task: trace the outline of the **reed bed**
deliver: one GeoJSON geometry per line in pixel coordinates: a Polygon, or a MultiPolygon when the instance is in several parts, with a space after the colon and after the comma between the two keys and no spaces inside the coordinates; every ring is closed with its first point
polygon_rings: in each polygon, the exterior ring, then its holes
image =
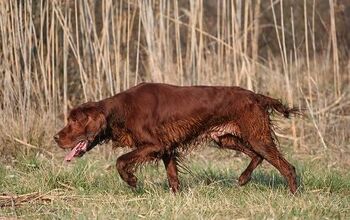
{"type": "Polygon", "coordinates": [[[21,1],[0,1],[0,150],[5,156],[17,152],[54,151],[51,135],[64,123],[70,108],[82,102],[102,99],[129,88],[143,81],[171,83],[181,85],[237,85],[282,99],[287,103],[304,108],[304,116],[302,120],[295,118],[287,122],[280,122],[278,134],[284,142],[293,145],[293,151],[302,153],[333,152],[337,157],[350,152],[348,125],[350,120],[349,69],[348,49],[342,37],[342,26],[339,18],[349,5],[333,1],[300,1],[296,3],[286,0],[256,1],[230,0],[218,1],[148,0],[120,1],[104,0],[98,1],[86,0],[57,1],[35,0],[21,1]]]}

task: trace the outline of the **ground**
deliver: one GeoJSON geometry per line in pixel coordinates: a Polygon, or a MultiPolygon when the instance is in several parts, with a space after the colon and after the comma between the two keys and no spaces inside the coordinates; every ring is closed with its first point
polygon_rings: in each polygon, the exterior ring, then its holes
{"type": "Polygon", "coordinates": [[[186,165],[190,171],[183,171],[180,177],[181,185],[181,192],[175,195],[171,193],[168,187],[165,172],[162,164],[154,165],[148,165],[138,170],[139,184],[137,190],[132,190],[121,180],[114,167],[115,155],[106,156],[106,152],[95,150],[69,164],[63,162],[63,154],[50,159],[41,154],[19,157],[12,163],[0,167],[0,186],[2,194],[0,198],[0,216],[7,217],[15,217],[27,219],[47,218],[68,219],[97,219],[140,219],[144,218],[175,219],[217,219],[248,218],[289,218],[293,217],[314,219],[325,218],[345,218],[350,216],[350,175],[345,168],[331,166],[317,157],[299,159],[298,155],[293,157],[291,150],[287,150],[286,157],[296,166],[300,184],[299,192],[294,196],[290,193],[284,180],[277,171],[266,162],[255,171],[251,182],[245,186],[239,188],[236,179],[250,161],[245,156],[226,150],[218,150],[213,147],[208,147],[201,150],[196,150],[186,157],[186,165]]]}

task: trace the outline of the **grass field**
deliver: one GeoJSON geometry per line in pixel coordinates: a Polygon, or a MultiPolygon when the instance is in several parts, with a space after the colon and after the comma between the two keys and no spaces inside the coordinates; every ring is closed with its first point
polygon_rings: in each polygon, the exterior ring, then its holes
{"type": "Polygon", "coordinates": [[[211,148],[205,148],[204,152],[197,150],[186,158],[186,164],[192,173],[184,172],[181,176],[182,191],[176,195],[170,193],[162,164],[146,166],[138,171],[139,185],[136,190],[132,190],[122,181],[114,168],[114,156],[105,158],[96,150],[69,164],[63,162],[63,154],[49,160],[39,154],[31,156],[20,157],[10,165],[0,168],[0,184],[3,194],[0,198],[1,209],[0,216],[28,219],[46,218],[67,219],[148,219],[152,218],[161,219],[216,219],[249,218],[273,218],[278,219],[295,217],[305,219],[344,219],[350,216],[350,175],[346,168],[342,169],[337,166],[329,166],[318,156],[300,159],[300,155],[293,156],[289,152],[287,156],[297,168],[300,185],[299,192],[294,196],[290,194],[284,180],[275,169],[265,162],[256,170],[250,183],[243,187],[238,186],[236,180],[249,161],[242,155],[235,155],[233,152],[211,148]]]}

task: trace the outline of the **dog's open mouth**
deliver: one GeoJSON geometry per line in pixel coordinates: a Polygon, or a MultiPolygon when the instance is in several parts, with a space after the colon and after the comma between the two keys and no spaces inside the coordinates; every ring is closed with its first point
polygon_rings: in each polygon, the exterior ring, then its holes
{"type": "Polygon", "coordinates": [[[86,153],[88,146],[89,142],[87,140],[83,140],[83,141],[78,142],[76,146],[65,156],[65,161],[69,162],[75,157],[80,157],[86,153]]]}

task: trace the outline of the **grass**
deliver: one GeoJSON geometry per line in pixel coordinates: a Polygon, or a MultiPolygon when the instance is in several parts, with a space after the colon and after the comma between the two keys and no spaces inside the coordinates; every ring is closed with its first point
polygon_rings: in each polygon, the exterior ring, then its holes
{"type": "Polygon", "coordinates": [[[89,154],[68,165],[61,161],[61,156],[49,160],[39,154],[30,156],[20,157],[12,163],[0,167],[0,188],[4,195],[0,201],[2,205],[7,204],[0,211],[0,216],[30,219],[44,218],[71,219],[138,219],[142,218],[173,219],[221,219],[244,218],[289,218],[293,217],[311,219],[344,218],[350,216],[350,176],[346,169],[327,168],[309,160],[291,161],[296,165],[300,183],[300,190],[296,196],[290,195],[284,180],[277,171],[265,162],[255,171],[252,181],[244,187],[237,186],[236,178],[249,162],[246,158],[232,156],[232,152],[213,150],[209,148],[201,152],[196,152],[190,155],[187,164],[193,174],[185,173],[180,175],[182,191],[176,195],[170,193],[167,183],[166,176],[162,165],[148,165],[138,171],[139,183],[137,190],[132,190],[122,181],[114,168],[115,159],[104,159],[95,152],[89,154]],[[209,154],[209,158],[198,157],[209,154]],[[13,195],[12,200],[8,195],[13,195]]]}

